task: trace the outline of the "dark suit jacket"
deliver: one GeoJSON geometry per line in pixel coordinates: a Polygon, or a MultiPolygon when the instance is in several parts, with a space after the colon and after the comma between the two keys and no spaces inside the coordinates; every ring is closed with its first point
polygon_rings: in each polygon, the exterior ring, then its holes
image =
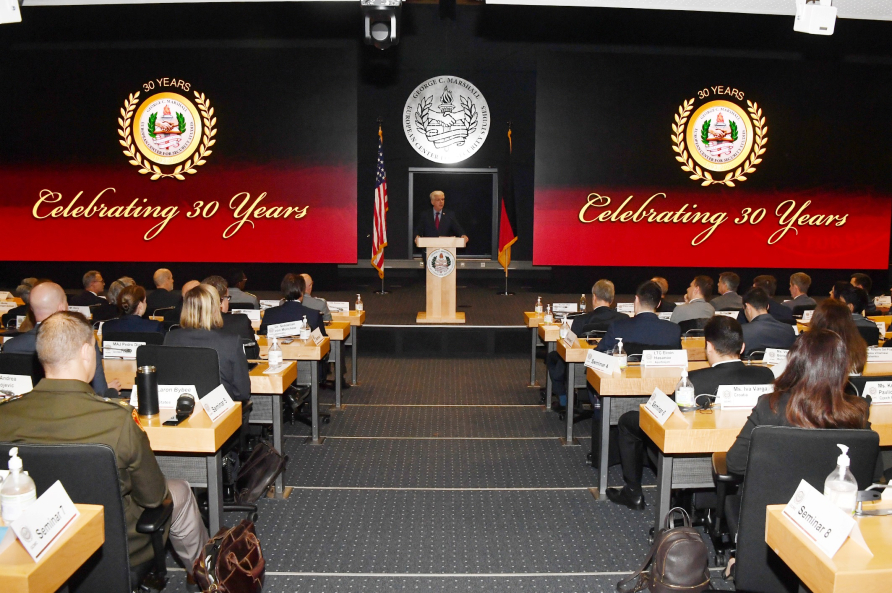
{"type": "MultiPolygon", "coordinates": [[[[791,325],[795,325],[796,322],[791,308],[772,300],[770,300],[768,308],[768,313],[779,322],[791,325]]],[[[742,309],[738,315],[738,322],[745,326],[748,322],[748,321],[743,310],[742,309]]]]}
{"type": "Polygon", "coordinates": [[[320,311],[304,306],[300,301],[286,301],[282,305],[268,309],[265,311],[259,331],[257,333],[260,335],[266,335],[267,331],[267,326],[294,321],[301,321],[305,315],[312,330],[319,328],[323,336],[327,335],[320,311]]]}
{"type": "Polygon", "coordinates": [[[454,214],[443,209],[441,213],[439,228],[435,227],[435,221],[433,208],[425,208],[419,216],[414,229],[414,235],[424,237],[448,237],[452,236],[459,237],[466,234],[459,223],[454,214]]]}
{"type": "Polygon", "coordinates": [[[572,322],[571,331],[578,336],[585,331],[600,330],[607,330],[610,325],[615,321],[629,317],[609,307],[601,306],[589,313],[575,317],[572,322]]]}
{"type": "MultiPolygon", "coordinates": [[[[38,325],[27,332],[21,334],[3,344],[2,349],[3,352],[23,353],[36,353],[36,340],[38,325]]],[[[102,354],[97,342],[95,344],[96,356],[96,367],[91,386],[96,393],[104,396],[108,388],[102,363],[102,354]]]]}
{"type": "Polygon", "coordinates": [[[142,318],[136,315],[125,315],[119,318],[110,320],[104,323],[103,328],[103,332],[146,332],[163,333],[164,329],[162,323],[157,321],[142,318]]]}
{"type": "Polygon", "coordinates": [[[259,347],[256,342],[254,335],[254,331],[249,318],[245,314],[222,313],[223,327],[216,330],[222,333],[238,336],[243,347],[245,354],[248,359],[258,359],[260,356],[259,347]]]}
{"type": "Polygon", "coordinates": [[[107,304],[106,300],[96,295],[89,291],[85,290],[83,292],[77,295],[71,296],[68,297],[68,304],[76,306],[91,306],[99,304],[107,304]]]}
{"type": "Polygon", "coordinates": [[[617,337],[622,337],[624,344],[634,343],[670,349],[681,349],[681,332],[678,324],[659,319],[655,313],[643,312],[634,317],[617,320],[609,326],[608,331],[595,349],[602,352],[609,352],[615,345],[617,337]]]}
{"type": "Polygon", "coordinates": [[[29,306],[27,305],[21,305],[9,310],[4,314],[0,318],[0,323],[1,321],[4,328],[10,323],[14,323],[18,316],[26,316],[28,312],[29,306]]]}
{"type": "Polygon", "coordinates": [[[657,312],[673,312],[677,306],[675,302],[665,299],[661,303],[659,307],[657,308],[657,312]]]}
{"type": "Polygon", "coordinates": [[[777,320],[769,314],[763,314],[756,317],[750,322],[742,326],[746,353],[767,348],[789,349],[793,344],[796,337],[792,326],[777,320]]]}
{"type": "Polygon", "coordinates": [[[150,316],[154,315],[154,311],[158,309],[176,306],[181,301],[181,293],[177,291],[170,291],[163,289],[155,289],[146,298],[147,305],[146,310],[146,314],[150,316]]]}
{"type": "Polygon", "coordinates": [[[721,363],[716,366],[692,371],[688,376],[694,385],[696,394],[716,394],[719,386],[724,385],[748,385],[769,384],[773,383],[775,378],[772,372],[768,367],[760,366],[749,366],[740,361],[721,363]]]}
{"type": "Polygon", "coordinates": [[[217,351],[219,359],[221,379],[223,385],[234,401],[242,401],[249,400],[251,395],[250,379],[247,359],[238,337],[215,331],[182,328],[171,331],[167,334],[163,345],[211,348],[217,351]]]}
{"type": "Polygon", "coordinates": [[[107,321],[118,317],[120,313],[116,305],[104,301],[100,304],[91,306],[92,317],[91,322],[94,323],[98,321],[107,321]]]}

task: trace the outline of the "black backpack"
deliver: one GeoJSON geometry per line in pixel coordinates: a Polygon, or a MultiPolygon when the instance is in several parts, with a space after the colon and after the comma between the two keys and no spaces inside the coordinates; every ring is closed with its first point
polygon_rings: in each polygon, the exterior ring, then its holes
{"type": "Polygon", "coordinates": [[[708,550],[698,531],[691,527],[691,521],[686,511],[677,507],[670,510],[664,520],[664,527],[655,535],[654,542],[642,566],[629,577],[617,584],[617,592],[622,593],[633,593],[647,589],[653,593],[698,593],[710,588],[710,578],[708,568],[708,550]],[[672,516],[679,511],[684,519],[683,527],[672,527],[672,516]]]}

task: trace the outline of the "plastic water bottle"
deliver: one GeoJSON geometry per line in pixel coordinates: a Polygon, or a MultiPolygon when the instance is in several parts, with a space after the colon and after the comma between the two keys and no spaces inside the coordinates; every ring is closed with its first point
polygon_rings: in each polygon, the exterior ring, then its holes
{"type": "Polygon", "coordinates": [[[838,458],[837,467],[825,480],[823,493],[835,505],[848,514],[852,514],[856,508],[858,487],[855,479],[849,468],[851,459],[847,456],[848,446],[837,444],[843,453],[838,458]]]}
{"type": "Polygon", "coordinates": [[[551,304],[547,305],[546,312],[544,318],[544,323],[548,324],[553,322],[554,320],[553,315],[551,309],[551,304]]]}
{"type": "Polygon", "coordinates": [[[675,400],[679,407],[684,408],[691,408],[695,407],[695,390],[693,385],[688,377],[688,373],[686,369],[682,369],[681,373],[681,377],[675,388],[675,400]]]}
{"type": "Polygon", "coordinates": [[[282,363],[283,361],[283,353],[276,337],[273,337],[268,353],[268,362],[270,367],[273,367],[282,363]]]}
{"type": "Polygon", "coordinates": [[[36,501],[36,486],[33,480],[22,471],[23,467],[22,461],[18,456],[18,447],[13,447],[9,452],[10,457],[8,467],[10,472],[0,487],[0,505],[2,505],[2,518],[6,525],[17,519],[26,508],[36,501]]]}
{"type": "Polygon", "coordinates": [[[537,302],[535,308],[535,313],[540,314],[544,313],[543,312],[543,308],[542,301],[541,297],[537,297],[537,302]]]}
{"type": "Polygon", "coordinates": [[[618,359],[618,365],[621,370],[627,368],[628,361],[627,360],[627,355],[623,347],[622,338],[616,338],[617,341],[612,351],[612,356],[618,359]]]}
{"type": "Polygon", "coordinates": [[[310,328],[305,314],[303,317],[300,333],[300,340],[306,340],[310,338],[310,332],[311,334],[310,328]]]}
{"type": "Polygon", "coordinates": [[[584,293],[583,293],[580,298],[579,303],[579,312],[583,314],[586,310],[586,297],[584,293]]]}
{"type": "Polygon", "coordinates": [[[357,297],[355,305],[355,310],[360,312],[363,311],[363,303],[360,294],[357,294],[357,297]]]}

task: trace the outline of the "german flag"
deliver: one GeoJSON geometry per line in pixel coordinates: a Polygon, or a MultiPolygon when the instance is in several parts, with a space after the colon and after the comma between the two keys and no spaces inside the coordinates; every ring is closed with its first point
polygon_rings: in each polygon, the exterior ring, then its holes
{"type": "Polygon", "coordinates": [[[511,258],[511,247],[517,240],[517,221],[512,168],[512,155],[513,151],[512,140],[512,132],[509,125],[507,136],[507,155],[505,173],[503,177],[502,189],[500,200],[499,247],[498,260],[503,267],[507,276],[511,258]]]}

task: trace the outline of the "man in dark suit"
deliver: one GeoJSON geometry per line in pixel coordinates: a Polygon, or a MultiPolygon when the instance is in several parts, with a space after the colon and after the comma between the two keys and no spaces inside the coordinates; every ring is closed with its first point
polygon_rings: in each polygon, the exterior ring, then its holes
{"type": "MultiPolygon", "coordinates": [[[[694,386],[696,394],[715,395],[720,385],[767,384],[773,383],[774,375],[768,367],[746,365],[740,361],[740,356],[745,347],[742,328],[736,320],[723,316],[716,316],[711,318],[704,328],[707,358],[711,367],[690,372],[689,377],[694,386]]],[[[607,490],[606,495],[611,502],[624,505],[634,510],[643,510],[645,505],[641,484],[643,469],[645,443],[649,441],[639,425],[640,415],[638,411],[629,411],[622,415],[618,422],[618,445],[625,486],[621,489],[613,488],[607,490]]]]}
{"type": "Polygon", "coordinates": [[[784,301],[784,305],[788,307],[792,310],[795,307],[814,307],[817,305],[816,301],[807,294],[811,284],[811,277],[802,272],[791,274],[789,287],[792,298],[784,301]]]}
{"type": "MultiPolygon", "coordinates": [[[[768,306],[766,310],[769,314],[780,322],[792,325],[796,324],[791,308],[774,300],[774,296],[777,288],[777,281],[775,277],[771,275],[760,275],[755,278],[753,282],[753,288],[759,288],[765,291],[769,298],[768,306]]],[[[738,322],[745,326],[749,321],[742,310],[738,317],[738,322]]]]}
{"type": "Polygon", "coordinates": [[[20,284],[15,291],[15,295],[23,300],[25,304],[9,309],[5,314],[0,315],[0,319],[4,328],[10,327],[15,328],[18,316],[27,316],[29,308],[30,294],[33,286],[28,284],[20,284]]]}
{"type": "Polygon", "coordinates": [[[664,312],[673,312],[676,307],[676,304],[666,298],[668,293],[669,287],[668,281],[662,277],[653,277],[651,280],[659,285],[661,289],[661,301],[656,311],[661,313],[664,312]]]}
{"type": "Polygon", "coordinates": [[[655,282],[649,281],[640,285],[636,291],[634,306],[635,316],[631,318],[619,319],[609,326],[605,335],[596,348],[599,352],[612,352],[618,338],[622,338],[624,344],[637,344],[669,349],[681,349],[681,344],[680,340],[681,334],[678,324],[659,319],[655,312],[660,303],[662,296],[661,287],[655,282]]]}
{"type": "Polygon", "coordinates": [[[98,295],[104,291],[105,283],[100,272],[91,269],[83,276],[82,281],[84,288],[83,292],[68,299],[68,304],[75,306],[90,306],[106,304],[106,300],[98,295]]]}
{"type": "Polygon", "coordinates": [[[173,308],[163,312],[163,323],[166,329],[169,329],[172,325],[179,324],[183,306],[183,299],[186,293],[200,284],[199,280],[190,280],[181,287],[181,296],[173,307],[173,308]]]}
{"type": "Polygon", "coordinates": [[[749,322],[743,325],[743,337],[746,344],[746,353],[748,354],[754,351],[762,351],[768,348],[790,349],[795,340],[795,333],[791,325],[781,322],[768,313],[771,300],[767,292],[760,288],[751,288],[743,297],[744,309],[743,313],[749,322]]]}
{"type": "Polygon", "coordinates": [[[204,279],[201,283],[213,286],[221,297],[221,314],[224,326],[215,331],[238,336],[248,359],[258,359],[260,355],[259,349],[254,336],[254,331],[250,320],[245,314],[229,312],[229,307],[231,301],[228,289],[228,281],[221,276],[215,275],[204,279]]]}
{"type": "MultiPolygon", "coordinates": [[[[629,319],[626,315],[611,308],[615,294],[614,284],[610,281],[602,279],[596,282],[592,288],[592,294],[593,312],[586,314],[580,315],[573,319],[571,326],[571,331],[578,336],[587,331],[599,330],[604,331],[615,321],[619,319],[629,319]]],[[[557,352],[553,351],[549,353],[546,359],[549,374],[552,380],[553,392],[558,395],[560,406],[566,406],[567,388],[565,384],[566,364],[557,352]]]]}
{"type": "Polygon", "coordinates": [[[872,280],[869,275],[862,273],[853,273],[850,278],[850,283],[854,286],[863,290],[868,297],[868,301],[864,314],[866,316],[872,316],[882,314],[877,309],[873,299],[869,297],[872,287],[872,280]]]}
{"type": "Polygon", "coordinates": [[[863,313],[866,306],[868,297],[864,290],[851,284],[843,284],[839,290],[835,291],[837,299],[845,303],[852,313],[852,318],[861,335],[870,347],[878,344],[880,339],[879,330],[876,324],[872,321],[864,317],[863,313]]]}
{"type": "Polygon", "coordinates": [[[181,295],[173,290],[174,286],[174,280],[170,269],[162,268],[155,271],[153,278],[153,282],[156,288],[147,296],[146,303],[146,311],[148,315],[154,316],[156,310],[171,307],[175,307],[181,299],[181,295]]]}
{"type": "Polygon", "coordinates": [[[266,335],[268,326],[293,321],[301,321],[305,316],[312,331],[319,328],[323,336],[327,335],[320,312],[303,305],[301,301],[303,297],[305,286],[303,278],[298,274],[289,273],[282,279],[281,288],[285,301],[282,305],[275,307],[266,310],[258,333],[260,335],[266,335]]]}
{"type": "Polygon", "coordinates": [[[445,195],[442,191],[434,191],[430,195],[432,210],[430,211],[424,209],[419,216],[414,230],[415,238],[424,237],[462,237],[467,244],[469,239],[456,218],[452,213],[444,211],[445,195]]]}

